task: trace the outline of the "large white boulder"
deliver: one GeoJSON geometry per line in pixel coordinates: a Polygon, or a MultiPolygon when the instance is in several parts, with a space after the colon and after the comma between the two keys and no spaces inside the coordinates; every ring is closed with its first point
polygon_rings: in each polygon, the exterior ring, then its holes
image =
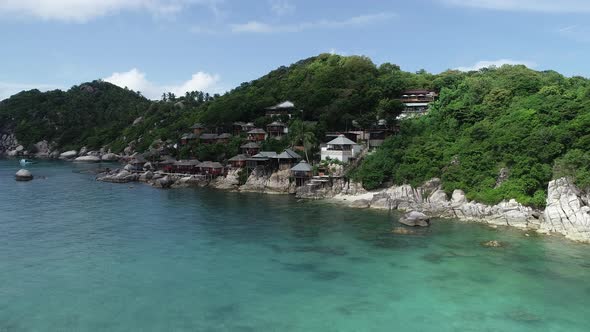
{"type": "Polygon", "coordinates": [[[59,158],[62,159],[68,159],[75,158],[78,154],[76,150],[69,150],[71,151],[67,151],[60,154],[59,158]]]}
{"type": "Polygon", "coordinates": [[[75,158],[74,161],[75,162],[100,162],[101,160],[101,158],[96,156],[88,155],[87,156],[83,156],[75,158]]]}

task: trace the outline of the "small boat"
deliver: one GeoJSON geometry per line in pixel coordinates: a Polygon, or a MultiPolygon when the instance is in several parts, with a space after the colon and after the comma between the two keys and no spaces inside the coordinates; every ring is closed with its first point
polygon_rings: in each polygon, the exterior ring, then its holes
{"type": "Polygon", "coordinates": [[[34,163],[33,161],[25,159],[21,159],[20,161],[20,165],[23,167],[25,167],[26,166],[34,163]]]}

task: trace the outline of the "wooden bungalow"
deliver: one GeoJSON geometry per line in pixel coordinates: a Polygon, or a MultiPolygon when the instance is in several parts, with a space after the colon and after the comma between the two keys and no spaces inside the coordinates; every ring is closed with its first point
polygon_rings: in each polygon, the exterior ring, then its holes
{"type": "Polygon", "coordinates": [[[307,161],[303,160],[302,161],[292,168],[291,169],[291,176],[295,179],[296,185],[297,186],[302,186],[306,184],[309,179],[311,179],[313,175],[313,170],[311,166],[307,161]]]}
{"type": "Polygon", "coordinates": [[[143,171],[144,166],[147,162],[147,161],[142,155],[138,154],[132,158],[128,163],[130,165],[131,169],[131,171],[135,171],[140,172],[138,171],[143,171]]]}
{"type": "Polygon", "coordinates": [[[199,172],[199,168],[200,162],[197,160],[178,160],[180,161],[176,161],[172,166],[171,169],[173,173],[190,174],[198,174],[199,172]]]}
{"type": "Polygon", "coordinates": [[[287,170],[291,168],[298,162],[302,159],[302,157],[294,151],[290,149],[287,149],[273,158],[277,161],[277,168],[280,170],[287,170]]]}
{"type": "Polygon", "coordinates": [[[232,137],[232,135],[228,133],[223,133],[217,136],[216,144],[217,143],[225,144],[229,143],[229,142],[232,137]]]}
{"type": "Polygon", "coordinates": [[[208,133],[204,133],[200,135],[199,139],[201,144],[215,144],[218,136],[215,134],[208,133]]]}
{"type": "Polygon", "coordinates": [[[278,155],[274,152],[263,151],[247,159],[246,164],[248,169],[257,169],[272,170],[274,158],[278,155]]]}
{"type": "Polygon", "coordinates": [[[289,132],[288,131],[287,125],[279,121],[275,121],[267,125],[267,130],[269,137],[276,138],[280,138],[289,132]]]}
{"type": "Polygon", "coordinates": [[[182,145],[186,145],[194,141],[200,137],[198,136],[193,133],[186,133],[181,136],[180,143],[182,145]]]}
{"type": "Polygon", "coordinates": [[[199,164],[200,174],[211,176],[218,176],[223,174],[224,172],[224,166],[219,163],[219,162],[206,161],[199,164]]]}
{"type": "Polygon", "coordinates": [[[197,123],[191,127],[191,129],[193,133],[196,137],[200,137],[202,133],[206,130],[206,127],[200,123],[197,123]]]}
{"type": "Polygon", "coordinates": [[[232,168],[242,168],[246,166],[247,159],[250,157],[245,154],[239,154],[233,157],[228,160],[232,168]]]}
{"type": "Polygon", "coordinates": [[[251,156],[255,155],[259,153],[261,148],[260,144],[259,144],[255,142],[249,142],[241,146],[240,147],[240,148],[245,155],[251,156]]]}
{"type": "Polygon", "coordinates": [[[176,161],[175,159],[169,156],[162,156],[164,157],[160,157],[160,159],[157,163],[157,169],[166,172],[171,172],[174,164],[176,161]]]}
{"type": "Polygon", "coordinates": [[[256,128],[249,131],[248,132],[248,140],[254,142],[260,142],[265,140],[267,136],[267,134],[264,130],[259,128],[256,128]]]}
{"type": "Polygon", "coordinates": [[[250,122],[246,123],[247,122],[234,122],[232,126],[234,135],[237,136],[241,134],[242,133],[246,133],[251,130],[255,128],[254,124],[250,122]]]}

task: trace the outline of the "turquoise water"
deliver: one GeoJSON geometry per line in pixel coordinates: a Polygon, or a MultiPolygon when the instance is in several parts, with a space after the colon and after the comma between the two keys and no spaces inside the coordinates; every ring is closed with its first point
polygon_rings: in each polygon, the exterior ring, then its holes
{"type": "Polygon", "coordinates": [[[588,331],[590,324],[590,246],[573,244],[555,237],[526,237],[522,231],[496,230],[473,224],[436,220],[432,227],[412,236],[391,234],[393,216],[385,212],[349,209],[320,202],[299,202],[291,197],[233,193],[203,189],[159,190],[139,184],[127,185],[99,183],[86,170],[97,166],[60,163],[39,163],[30,168],[35,175],[45,177],[23,184],[12,179],[19,166],[16,161],[0,161],[0,331],[13,331],[588,331]],[[480,242],[494,239],[508,243],[507,248],[481,248],[480,242]]]}

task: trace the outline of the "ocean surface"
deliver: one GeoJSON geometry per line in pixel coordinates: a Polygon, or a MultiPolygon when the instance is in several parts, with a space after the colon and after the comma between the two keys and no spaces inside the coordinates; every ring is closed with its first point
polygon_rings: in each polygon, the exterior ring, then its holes
{"type": "Polygon", "coordinates": [[[28,167],[38,178],[31,182],[15,182],[14,175],[19,168],[17,160],[0,160],[0,331],[438,331],[590,331],[590,247],[555,237],[544,237],[509,229],[493,229],[475,224],[441,220],[411,236],[391,234],[397,215],[386,212],[350,209],[324,202],[300,202],[293,197],[225,192],[207,189],[158,190],[142,184],[113,184],[96,182],[90,170],[100,166],[45,161],[28,167]],[[480,242],[497,239],[508,244],[503,248],[484,248],[480,242]]]}

